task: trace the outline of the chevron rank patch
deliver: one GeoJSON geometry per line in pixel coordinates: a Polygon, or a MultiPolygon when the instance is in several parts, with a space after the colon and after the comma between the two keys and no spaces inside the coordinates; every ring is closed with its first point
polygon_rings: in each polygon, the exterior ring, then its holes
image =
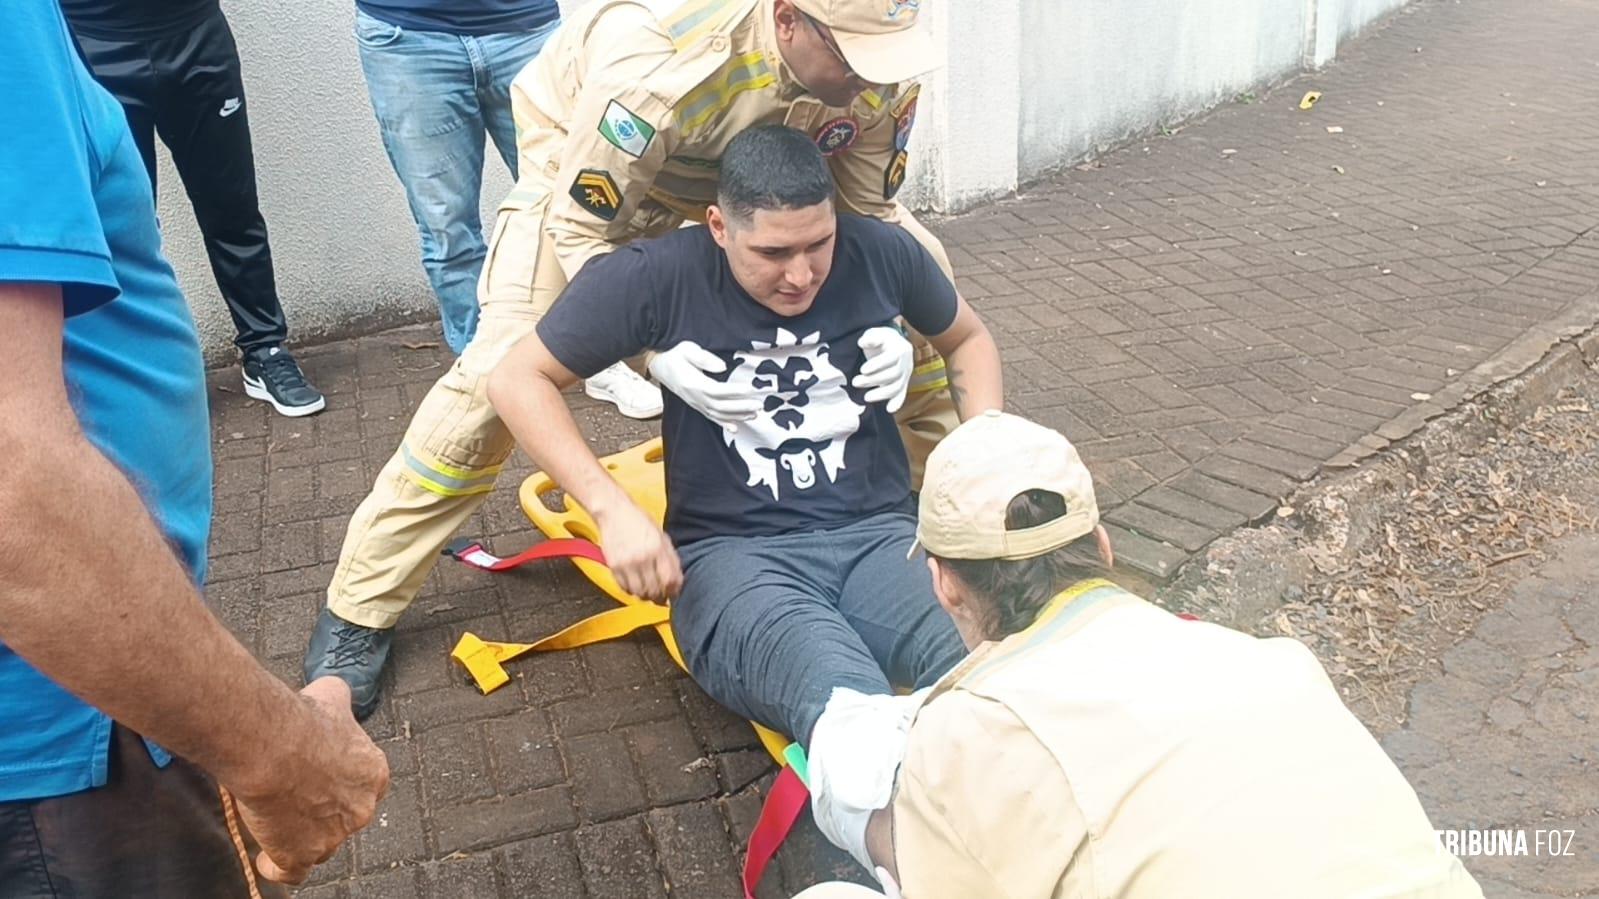
{"type": "Polygon", "coordinates": [[[613,99],[607,105],[598,128],[607,141],[625,153],[635,158],[642,156],[655,134],[655,129],[649,124],[613,99]]]}
{"type": "Polygon", "coordinates": [[[599,218],[608,222],[615,219],[619,211],[621,200],[620,192],[614,180],[606,171],[594,169],[582,169],[576,178],[569,193],[573,200],[581,207],[599,218]]]}
{"type": "Polygon", "coordinates": [[[883,196],[885,200],[894,198],[905,179],[908,165],[908,152],[902,149],[897,151],[891,159],[885,171],[883,196]]]}

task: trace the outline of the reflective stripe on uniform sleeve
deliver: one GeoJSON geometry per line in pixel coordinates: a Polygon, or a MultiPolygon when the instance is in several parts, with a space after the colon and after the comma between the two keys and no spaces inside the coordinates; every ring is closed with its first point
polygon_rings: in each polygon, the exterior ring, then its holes
{"type": "Polygon", "coordinates": [[[698,87],[688,93],[676,106],[676,116],[681,132],[689,132],[708,121],[726,108],[735,96],[746,91],[761,89],[776,83],[776,77],[766,60],[765,52],[758,51],[731,58],[698,87]]]}
{"type": "Polygon", "coordinates": [[[447,465],[439,462],[427,463],[415,456],[408,447],[402,444],[401,452],[406,465],[405,476],[414,483],[423,489],[441,496],[452,497],[472,495],[490,492],[503,466],[496,465],[476,472],[447,465]]]}
{"type": "Polygon", "coordinates": [[[925,392],[947,388],[949,384],[945,362],[942,358],[937,358],[932,361],[916,366],[913,370],[912,377],[909,384],[908,392],[913,393],[925,392]]]}
{"type": "Polygon", "coordinates": [[[528,208],[537,203],[544,200],[550,193],[548,189],[541,186],[537,188],[529,187],[517,187],[510,192],[502,203],[502,208],[528,208]]]}
{"type": "Polygon", "coordinates": [[[659,20],[678,48],[690,46],[703,36],[724,26],[743,6],[746,0],[687,0],[659,20]]]}

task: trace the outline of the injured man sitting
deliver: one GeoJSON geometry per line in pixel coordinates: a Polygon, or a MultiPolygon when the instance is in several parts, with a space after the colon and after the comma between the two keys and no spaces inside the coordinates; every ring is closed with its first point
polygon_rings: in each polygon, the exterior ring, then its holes
{"type": "Polygon", "coordinates": [[[993,338],[925,249],[896,224],[835,213],[830,169],[814,142],[800,131],[775,125],[752,128],[732,140],[722,157],[717,202],[707,209],[707,225],[629,244],[588,263],[533,333],[512,349],[490,376],[489,397],[525,452],[595,518],[610,569],[621,587],[638,596],[672,603],[672,625],[690,674],[715,700],[808,746],[818,720],[894,691],[931,685],[967,653],[959,634],[936,600],[927,566],[907,556],[917,525],[906,454],[893,417],[911,376],[911,348],[896,323],[902,317],[944,357],[957,414],[964,420],[1002,404],[1000,361],[993,338]],[[560,390],[644,350],[663,353],[651,364],[688,364],[708,373],[694,396],[667,395],[662,427],[667,496],[664,533],[607,473],[580,433],[560,390]]]}

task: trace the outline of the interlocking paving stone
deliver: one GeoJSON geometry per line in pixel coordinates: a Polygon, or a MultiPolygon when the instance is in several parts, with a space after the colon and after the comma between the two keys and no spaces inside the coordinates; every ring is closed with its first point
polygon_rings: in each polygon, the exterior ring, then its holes
{"type": "Polygon", "coordinates": [[[650,803],[625,738],[622,733],[592,733],[562,738],[562,744],[581,819],[584,823],[602,822],[638,812],[649,807],[650,803]]]}
{"type": "Polygon", "coordinates": [[[578,823],[579,817],[573,810],[573,789],[562,785],[470,803],[451,804],[433,808],[430,818],[440,856],[496,846],[511,840],[569,830],[578,823]]]}

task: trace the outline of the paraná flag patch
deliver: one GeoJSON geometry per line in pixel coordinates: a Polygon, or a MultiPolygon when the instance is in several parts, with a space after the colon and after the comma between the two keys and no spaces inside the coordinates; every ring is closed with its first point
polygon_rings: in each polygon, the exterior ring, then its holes
{"type": "Polygon", "coordinates": [[[600,133],[613,145],[634,158],[638,158],[642,156],[655,134],[655,128],[613,99],[607,106],[599,126],[600,133]]]}

